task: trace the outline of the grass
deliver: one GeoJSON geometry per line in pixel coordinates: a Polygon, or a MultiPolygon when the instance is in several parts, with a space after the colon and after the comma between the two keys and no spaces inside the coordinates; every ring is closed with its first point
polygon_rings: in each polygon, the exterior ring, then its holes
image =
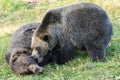
{"type": "Polygon", "coordinates": [[[0,0],[0,44],[0,80],[120,80],[120,5],[119,0],[86,0],[87,1],[95,3],[99,5],[105,9],[108,13],[110,17],[113,24],[114,30],[114,34],[112,37],[112,38],[111,42],[106,51],[106,57],[107,59],[105,63],[99,62],[95,63],[91,62],[90,58],[87,54],[86,52],[78,52],[74,59],[61,66],[56,64],[54,65],[46,65],[44,68],[44,72],[38,75],[32,74],[34,75],[20,75],[11,73],[10,69],[5,61],[4,56],[7,50],[9,43],[10,38],[13,32],[20,26],[27,23],[32,22],[40,22],[45,12],[50,9],[72,3],[77,2],[81,2],[85,0],[57,0],[55,2],[43,1],[35,5],[34,9],[29,9],[29,4],[25,2],[18,0],[0,0]]]}

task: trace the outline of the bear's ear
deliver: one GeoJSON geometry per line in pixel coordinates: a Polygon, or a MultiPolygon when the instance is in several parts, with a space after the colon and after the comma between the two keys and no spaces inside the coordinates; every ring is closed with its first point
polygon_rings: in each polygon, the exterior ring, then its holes
{"type": "Polygon", "coordinates": [[[61,21],[61,17],[60,13],[55,10],[51,10],[47,12],[44,17],[40,26],[40,27],[45,29],[49,26],[47,25],[58,22],[59,24],[61,21]]]}
{"type": "Polygon", "coordinates": [[[32,29],[32,33],[34,33],[35,29],[32,29]]]}
{"type": "Polygon", "coordinates": [[[10,61],[10,57],[11,53],[9,52],[8,51],[5,55],[6,62],[9,64],[10,64],[9,61],[10,61]]]}
{"type": "Polygon", "coordinates": [[[60,22],[61,18],[61,17],[60,13],[55,10],[50,10],[52,11],[47,12],[44,17],[42,23],[51,24],[51,23],[60,22]]]}

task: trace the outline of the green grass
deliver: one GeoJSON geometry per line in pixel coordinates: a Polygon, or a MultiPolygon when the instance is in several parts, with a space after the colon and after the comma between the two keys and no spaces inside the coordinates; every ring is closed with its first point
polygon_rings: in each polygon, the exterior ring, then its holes
{"type": "Polygon", "coordinates": [[[112,38],[111,42],[106,51],[106,58],[107,58],[106,62],[99,62],[95,63],[91,62],[90,58],[86,52],[78,52],[74,59],[71,61],[70,61],[63,65],[46,65],[44,68],[44,72],[38,75],[33,74],[31,75],[23,75],[13,74],[5,61],[4,56],[7,50],[9,43],[10,38],[12,33],[20,26],[29,22],[40,22],[45,12],[50,9],[68,4],[76,2],[81,2],[85,0],[56,0],[55,2],[43,2],[36,4],[35,8],[33,9],[28,9],[29,5],[28,3],[20,1],[21,0],[0,0],[0,80],[120,80],[120,5],[119,0],[86,0],[87,1],[95,3],[99,5],[105,9],[108,13],[110,17],[113,24],[114,30],[114,34],[112,37],[112,38]]]}

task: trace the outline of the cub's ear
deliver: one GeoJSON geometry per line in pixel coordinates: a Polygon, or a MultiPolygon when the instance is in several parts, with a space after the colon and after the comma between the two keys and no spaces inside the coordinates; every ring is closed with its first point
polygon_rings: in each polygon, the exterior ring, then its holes
{"type": "Polygon", "coordinates": [[[9,64],[11,63],[9,63],[10,59],[11,53],[7,52],[5,55],[6,62],[9,64]]]}
{"type": "Polygon", "coordinates": [[[60,13],[55,10],[51,10],[47,12],[44,17],[42,21],[41,27],[44,26],[46,26],[53,23],[58,22],[60,23],[61,19],[61,17],[60,13]]]}
{"type": "Polygon", "coordinates": [[[35,29],[32,29],[32,33],[34,33],[35,29]]]}

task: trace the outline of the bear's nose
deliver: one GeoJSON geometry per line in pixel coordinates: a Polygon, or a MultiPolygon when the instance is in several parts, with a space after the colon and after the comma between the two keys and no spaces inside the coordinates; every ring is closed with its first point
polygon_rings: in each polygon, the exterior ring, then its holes
{"type": "Polygon", "coordinates": [[[31,55],[31,58],[36,59],[37,59],[37,56],[35,55],[31,55]]]}
{"type": "Polygon", "coordinates": [[[35,73],[39,73],[42,72],[43,68],[41,67],[36,67],[35,69],[35,73]]]}
{"type": "Polygon", "coordinates": [[[32,58],[34,59],[38,59],[39,58],[38,51],[37,50],[33,50],[32,54],[31,55],[32,58]]]}

